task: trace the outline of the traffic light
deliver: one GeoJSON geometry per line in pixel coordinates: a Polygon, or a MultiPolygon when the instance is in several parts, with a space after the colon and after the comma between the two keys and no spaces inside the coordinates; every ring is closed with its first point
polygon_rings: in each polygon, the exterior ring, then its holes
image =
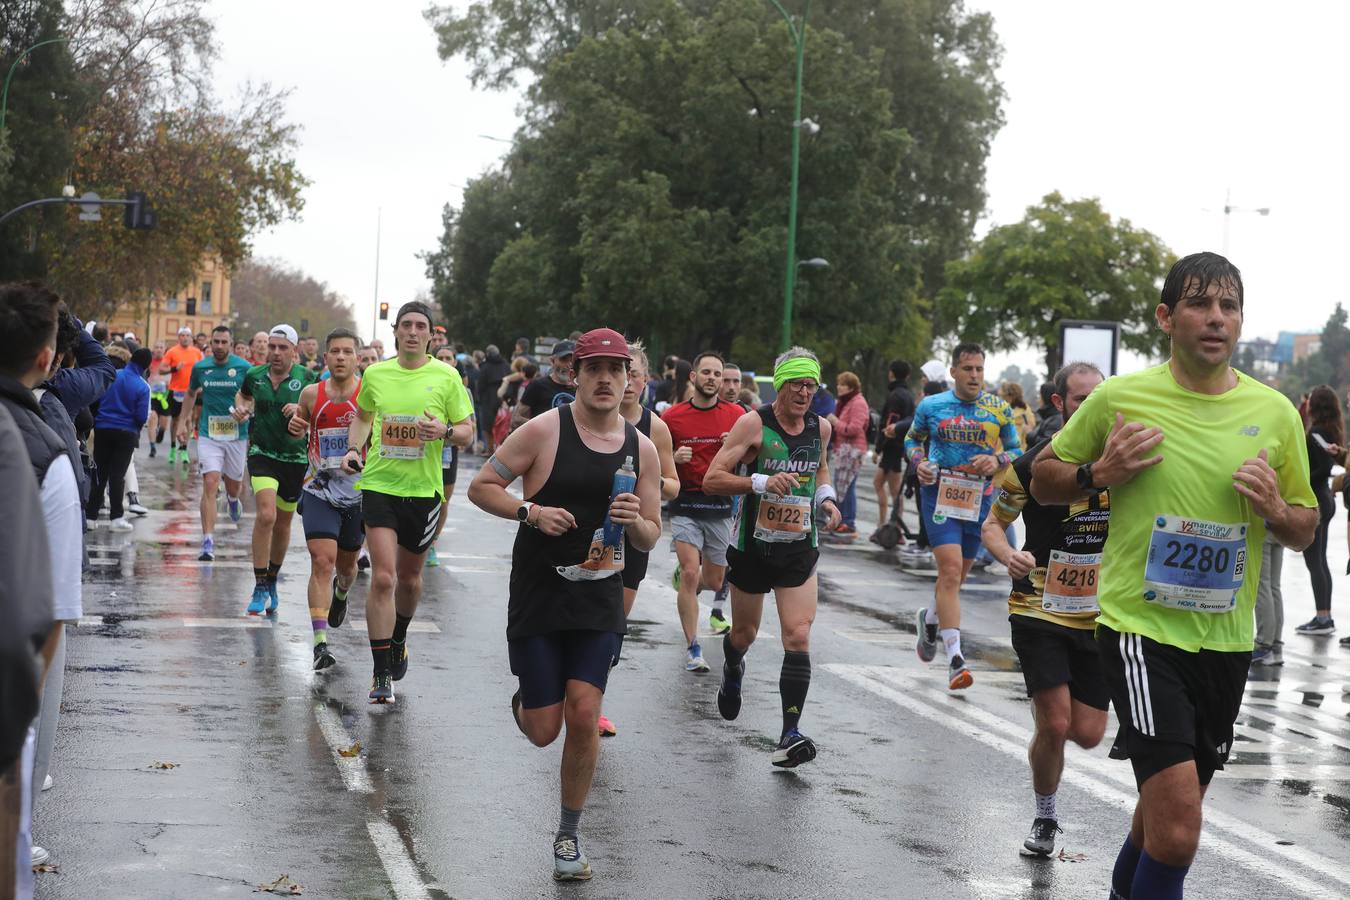
{"type": "Polygon", "coordinates": [[[379,302],[379,320],[387,320],[389,313],[389,304],[386,302],[379,302]]]}
{"type": "Polygon", "coordinates": [[[138,230],[153,229],[157,223],[157,214],[151,207],[145,192],[128,192],[126,199],[130,202],[124,207],[124,226],[129,229],[138,230]]]}

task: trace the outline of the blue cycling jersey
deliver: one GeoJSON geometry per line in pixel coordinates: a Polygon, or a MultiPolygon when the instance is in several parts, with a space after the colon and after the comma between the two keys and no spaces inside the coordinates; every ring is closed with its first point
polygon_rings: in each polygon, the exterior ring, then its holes
{"type": "Polygon", "coordinates": [[[918,405],[910,429],[905,438],[905,452],[908,459],[925,458],[944,468],[973,472],[970,462],[976,455],[1006,453],[1009,460],[1021,455],[1022,450],[1010,406],[996,394],[983,391],[975,401],[962,400],[952,390],[924,398],[918,405]]]}

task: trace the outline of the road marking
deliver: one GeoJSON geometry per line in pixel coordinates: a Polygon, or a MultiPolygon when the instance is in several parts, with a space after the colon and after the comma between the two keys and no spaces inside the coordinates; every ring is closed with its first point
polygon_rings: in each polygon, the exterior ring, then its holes
{"type": "MultiPolygon", "coordinates": [[[[930,688],[918,688],[913,675],[893,667],[825,664],[821,668],[922,717],[970,737],[1021,762],[1032,734],[1026,729],[965,702],[956,702],[930,688]],[[971,732],[960,726],[974,723],[985,727],[971,732]],[[930,694],[933,702],[919,699],[918,693],[930,694]],[[887,683],[903,682],[904,692],[887,683]]],[[[1276,837],[1211,807],[1204,811],[1209,828],[1202,832],[1202,845],[1264,876],[1271,873],[1270,861],[1213,834],[1216,829],[1281,856],[1332,881],[1350,888],[1350,874],[1319,856],[1295,847],[1278,846],[1276,837]]],[[[1073,765],[1066,767],[1063,778],[1108,804],[1130,809],[1136,801],[1133,778],[1126,766],[1109,764],[1070,744],[1065,753],[1073,758],[1073,765]],[[1123,786],[1125,791],[1106,785],[1107,781],[1123,786]]],[[[1281,885],[1309,897],[1325,897],[1327,888],[1288,867],[1279,873],[1281,885]]]]}
{"type": "Polygon", "coordinates": [[[368,831],[398,900],[431,900],[431,896],[422,881],[402,839],[397,830],[384,819],[372,819],[367,822],[368,831]]]}
{"type": "Polygon", "coordinates": [[[359,754],[353,757],[344,757],[338,751],[350,748],[354,742],[350,737],[336,712],[326,704],[316,703],[314,711],[321,731],[332,752],[333,759],[348,791],[368,794],[374,792],[365,763],[365,759],[359,754]]]}

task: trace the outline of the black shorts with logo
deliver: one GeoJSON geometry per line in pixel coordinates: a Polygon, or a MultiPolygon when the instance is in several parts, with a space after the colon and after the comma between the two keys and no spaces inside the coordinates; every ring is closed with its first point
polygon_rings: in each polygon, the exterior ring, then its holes
{"type": "Polygon", "coordinates": [[[292,505],[299,501],[308,467],[307,463],[298,463],[284,462],[262,454],[258,453],[248,456],[248,471],[251,476],[271,478],[277,481],[278,485],[276,492],[278,499],[292,505]]]}
{"type": "Polygon", "coordinates": [[[1090,707],[1104,711],[1108,709],[1110,696],[1093,630],[1072,628],[1027,615],[1011,614],[1009,618],[1012,643],[1019,660],[1029,697],[1038,691],[1067,684],[1072,698],[1090,707]]]}
{"type": "Polygon", "coordinates": [[[421,554],[428,550],[434,539],[440,511],[440,498],[436,496],[426,497],[400,497],[369,490],[362,490],[362,516],[367,530],[374,528],[389,528],[396,532],[398,545],[409,552],[421,554]]]}
{"type": "Polygon", "coordinates": [[[1119,633],[1103,625],[1097,625],[1097,643],[1120,729],[1110,753],[1113,758],[1131,760],[1138,786],[1159,771],[1187,760],[1194,760],[1201,785],[1207,785],[1228,760],[1233,738],[1233,727],[1240,710],[1251,659],[1251,652],[1187,651],[1133,633],[1119,633]]]}
{"type": "Polygon", "coordinates": [[[810,578],[815,571],[820,552],[815,548],[809,548],[784,556],[765,557],[752,552],[741,551],[732,547],[727,549],[728,570],[727,577],[731,585],[743,592],[751,594],[766,594],[777,588],[789,588],[801,586],[810,578]]]}

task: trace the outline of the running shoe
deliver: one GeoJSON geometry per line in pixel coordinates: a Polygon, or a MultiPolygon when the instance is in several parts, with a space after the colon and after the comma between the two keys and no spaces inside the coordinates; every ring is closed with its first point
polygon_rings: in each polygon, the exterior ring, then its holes
{"type": "Polygon", "coordinates": [[[32,845],[30,852],[30,865],[35,866],[42,865],[48,862],[50,855],[49,851],[37,845],[32,845]]]}
{"type": "Polygon", "coordinates": [[[702,656],[701,649],[697,643],[689,647],[687,652],[686,667],[686,671],[698,674],[705,674],[710,671],[710,667],[702,656]]]}
{"type": "Polygon", "coordinates": [[[149,447],[149,457],[153,459],[157,456],[157,446],[155,443],[151,443],[149,447]]]}
{"type": "Polygon", "coordinates": [[[602,714],[598,717],[598,731],[600,736],[605,737],[617,736],[617,730],[612,721],[602,714]]]}
{"type": "Polygon", "coordinates": [[[191,462],[187,446],[180,448],[180,456],[179,461],[184,467],[188,467],[191,462]]]}
{"type": "Polygon", "coordinates": [[[134,530],[134,526],[124,517],[111,520],[108,526],[110,530],[115,531],[126,532],[134,530]]]}
{"type": "Polygon", "coordinates": [[[425,561],[425,567],[430,568],[434,568],[439,566],[439,561],[436,549],[433,545],[428,551],[425,561]]]}
{"type": "Polygon", "coordinates": [[[210,562],[214,560],[214,542],[213,537],[208,535],[203,537],[202,546],[198,559],[199,561],[210,562]]]}
{"type": "Polygon", "coordinates": [[[1295,633],[1313,636],[1333,634],[1335,630],[1334,618],[1315,616],[1311,620],[1295,627],[1295,633]]]}
{"type": "Polygon", "coordinates": [[[402,680],[408,671],[409,657],[406,642],[391,641],[390,649],[391,665],[391,674],[394,681],[402,680]]]}
{"type": "Polygon", "coordinates": [[[229,517],[233,523],[238,523],[242,516],[242,502],[240,498],[232,498],[227,496],[227,508],[229,517]]]}
{"type": "Polygon", "coordinates": [[[1282,652],[1268,647],[1263,647],[1254,649],[1250,665],[1254,667],[1259,666],[1278,666],[1283,665],[1282,652]]]}
{"type": "Polygon", "coordinates": [[[916,643],[916,653],[921,662],[928,663],[935,659],[937,643],[938,631],[935,623],[931,624],[927,621],[928,612],[927,608],[921,608],[916,613],[915,618],[917,638],[916,643]]]}
{"type": "Polygon", "coordinates": [[[744,659],[733,669],[724,663],[722,677],[717,696],[718,709],[723,718],[728,721],[735,720],[740,712],[742,700],[742,685],[746,667],[744,659]]]}
{"type": "Polygon", "coordinates": [[[513,719],[521,733],[529,737],[521,717],[522,703],[521,697],[519,689],[511,696],[511,708],[513,719]]]}
{"type": "Polygon", "coordinates": [[[593,876],[587,859],[580,849],[578,836],[558,833],[553,841],[554,860],[555,866],[553,876],[555,881],[587,881],[593,876]]]}
{"type": "Polygon", "coordinates": [[[170,465],[173,465],[176,461],[178,451],[176,446],[171,445],[167,456],[167,460],[170,465]]]}
{"type": "Polygon", "coordinates": [[[250,602],[247,608],[248,615],[258,616],[263,614],[269,597],[266,587],[262,585],[256,585],[250,602]]]}
{"type": "Polygon", "coordinates": [[[774,766],[782,768],[794,768],[803,763],[809,762],[815,758],[817,753],[816,747],[811,739],[802,734],[795,728],[783,735],[779,744],[772,754],[771,761],[774,766]]]}
{"type": "Polygon", "coordinates": [[[333,580],[330,607],[327,620],[330,628],[339,628],[345,620],[348,604],[347,597],[339,597],[337,586],[337,580],[336,575],[333,580]]]}
{"type": "Polygon", "coordinates": [[[313,656],[314,654],[314,671],[320,671],[334,665],[336,661],[328,645],[327,641],[321,641],[314,645],[313,656]]]}
{"type": "Polygon", "coordinates": [[[1345,637],[1341,638],[1339,642],[1341,646],[1350,647],[1350,636],[1345,637]]]}
{"type": "Polygon", "coordinates": [[[372,685],[369,695],[369,703],[374,704],[392,704],[396,702],[390,674],[386,673],[376,673],[373,678],[372,685]]]}
{"type": "Polygon", "coordinates": [[[731,628],[731,621],[725,617],[721,609],[713,609],[710,615],[709,622],[709,626],[714,635],[723,635],[729,632],[731,628]]]}
{"type": "Polygon", "coordinates": [[[40,790],[44,792],[52,789],[54,782],[52,775],[48,773],[45,777],[40,790]]]}
{"type": "Polygon", "coordinates": [[[129,492],[127,495],[127,500],[126,511],[136,516],[141,517],[148,515],[149,510],[139,502],[138,494],[129,492]]]}
{"type": "Polygon", "coordinates": [[[949,669],[949,689],[953,691],[965,689],[971,686],[974,680],[972,673],[961,656],[952,657],[949,669]]]}
{"type": "Polygon", "coordinates": [[[273,578],[268,581],[266,588],[268,599],[266,612],[270,615],[276,612],[279,606],[279,601],[277,581],[273,578]]]}
{"type": "Polygon", "coordinates": [[[1023,845],[1027,852],[1041,856],[1050,856],[1054,850],[1056,834],[1063,832],[1054,819],[1039,817],[1034,819],[1030,832],[1023,845]]]}

